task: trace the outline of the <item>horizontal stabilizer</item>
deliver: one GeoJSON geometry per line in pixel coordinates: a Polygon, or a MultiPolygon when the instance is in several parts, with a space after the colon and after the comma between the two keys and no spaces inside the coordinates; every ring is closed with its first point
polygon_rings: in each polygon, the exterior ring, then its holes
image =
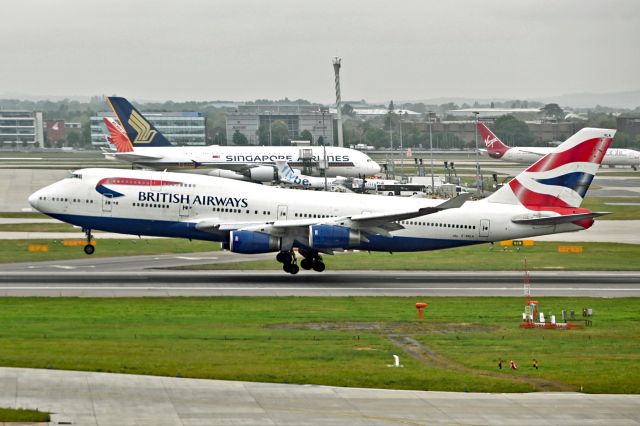
{"type": "Polygon", "coordinates": [[[609,212],[589,212],[591,213],[586,213],[563,215],[558,216],[536,217],[527,217],[513,218],[511,222],[518,224],[546,226],[575,222],[576,221],[586,219],[590,219],[609,214],[609,212]]]}

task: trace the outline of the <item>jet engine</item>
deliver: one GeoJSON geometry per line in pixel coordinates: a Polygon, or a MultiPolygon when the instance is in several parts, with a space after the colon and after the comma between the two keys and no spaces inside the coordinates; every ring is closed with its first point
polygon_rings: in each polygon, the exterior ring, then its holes
{"type": "Polygon", "coordinates": [[[316,225],[311,225],[309,228],[309,246],[316,249],[346,248],[355,246],[359,244],[361,240],[361,235],[359,230],[354,230],[346,227],[340,226],[321,224],[316,225]]]}
{"type": "Polygon", "coordinates": [[[247,177],[253,181],[262,182],[271,182],[277,180],[277,172],[276,167],[264,165],[252,167],[242,173],[243,175],[247,177]]]}
{"type": "Polygon", "coordinates": [[[274,252],[280,250],[280,238],[262,232],[246,231],[241,230],[239,231],[230,231],[229,250],[236,253],[251,254],[274,252]]]}

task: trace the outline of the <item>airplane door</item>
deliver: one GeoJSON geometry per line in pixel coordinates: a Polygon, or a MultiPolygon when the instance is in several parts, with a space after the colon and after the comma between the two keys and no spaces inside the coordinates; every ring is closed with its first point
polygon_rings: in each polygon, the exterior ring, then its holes
{"type": "Polygon", "coordinates": [[[487,237],[489,236],[490,226],[490,220],[486,219],[481,219],[480,221],[479,236],[482,237],[487,237]]]}
{"type": "Polygon", "coordinates": [[[111,216],[112,210],[112,201],[113,199],[112,194],[103,194],[102,199],[102,211],[104,216],[111,216]]]}
{"type": "Polygon", "coordinates": [[[278,205],[277,215],[277,219],[275,220],[287,220],[288,216],[288,206],[286,205],[278,205]]]}
{"type": "Polygon", "coordinates": [[[179,206],[179,217],[182,218],[188,218],[190,215],[191,207],[189,204],[185,203],[180,203],[179,206]]]}

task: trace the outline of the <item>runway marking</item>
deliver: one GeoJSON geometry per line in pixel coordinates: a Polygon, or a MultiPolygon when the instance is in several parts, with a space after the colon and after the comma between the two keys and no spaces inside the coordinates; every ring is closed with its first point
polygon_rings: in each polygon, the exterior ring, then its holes
{"type": "MultiPolygon", "coordinates": [[[[261,291],[283,291],[287,290],[304,291],[316,291],[320,290],[343,291],[398,291],[403,290],[446,291],[493,291],[497,290],[504,291],[522,291],[522,287],[485,287],[479,288],[475,287],[471,288],[467,287],[217,287],[213,286],[205,287],[192,287],[158,286],[154,287],[144,286],[102,286],[98,285],[86,286],[4,286],[0,285],[0,291],[3,290],[190,290],[194,291],[211,290],[231,290],[238,291],[242,290],[261,291]]],[[[640,291],[640,287],[636,288],[589,288],[571,287],[557,288],[532,288],[532,290],[545,291],[585,291],[589,292],[600,291],[611,292],[640,291]]]]}
{"type": "Polygon", "coordinates": [[[76,267],[65,265],[51,265],[52,267],[60,269],[71,270],[76,269],[76,267]]]}
{"type": "Polygon", "coordinates": [[[195,257],[179,256],[174,257],[177,259],[188,260],[218,260],[218,257],[195,257]]]}

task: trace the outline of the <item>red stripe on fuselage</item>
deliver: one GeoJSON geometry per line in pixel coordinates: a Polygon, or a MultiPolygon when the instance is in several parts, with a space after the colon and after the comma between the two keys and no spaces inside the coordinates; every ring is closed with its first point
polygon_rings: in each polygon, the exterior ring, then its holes
{"type": "Polygon", "coordinates": [[[112,184],[120,185],[141,186],[157,186],[164,185],[162,186],[180,184],[183,182],[167,181],[160,180],[142,179],[134,178],[114,177],[109,178],[104,178],[99,181],[97,185],[112,184]]]}
{"type": "Polygon", "coordinates": [[[612,142],[612,138],[595,138],[584,141],[566,151],[549,154],[535,163],[526,170],[528,172],[540,172],[552,170],[565,164],[577,162],[587,162],[601,164],[603,158],[608,148],[612,142]]]}

